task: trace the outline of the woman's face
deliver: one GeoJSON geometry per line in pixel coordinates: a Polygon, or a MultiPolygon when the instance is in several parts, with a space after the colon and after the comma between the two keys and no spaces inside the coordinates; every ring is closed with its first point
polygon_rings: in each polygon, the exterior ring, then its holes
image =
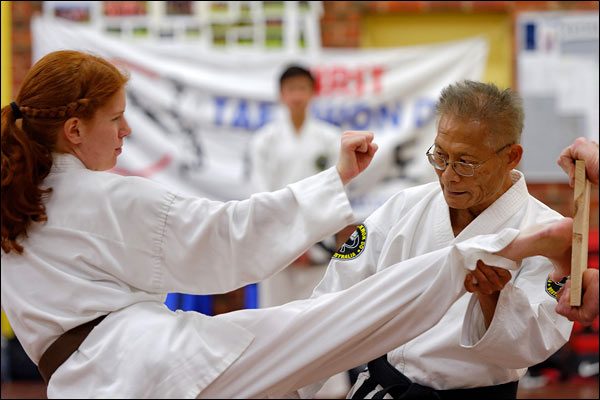
{"type": "Polygon", "coordinates": [[[76,150],[76,154],[88,169],[100,171],[111,169],[116,165],[117,157],[122,152],[123,139],[132,132],[125,118],[124,114],[126,103],[125,88],[121,88],[104,106],[99,108],[92,119],[87,121],[81,120],[79,128],[81,137],[81,142],[76,150]]]}

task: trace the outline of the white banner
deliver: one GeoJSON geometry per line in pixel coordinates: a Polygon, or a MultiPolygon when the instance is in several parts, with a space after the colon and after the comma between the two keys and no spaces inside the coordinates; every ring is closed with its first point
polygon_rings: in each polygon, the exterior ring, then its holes
{"type": "Polygon", "coordinates": [[[349,188],[359,218],[364,218],[392,194],[402,188],[433,179],[435,175],[426,160],[425,153],[435,137],[434,106],[441,89],[452,82],[464,79],[481,80],[489,47],[484,39],[478,38],[436,45],[376,50],[352,49],[336,50],[324,49],[316,53],[293,55],[281,52],[206,51],[191,42],[135,40],[123,41],[88,27],[52,19],[38,18],[33,21],[34,61],[51,51],[62,49],[84,50],[104,57],[130,72],[131,78],[127,91],[127,117],[133,132],[126,141],[115,171],[119,173],[146,176],[181,192],[221,200],[247,198],[251,192],[248,180],[248,144],[254,132],[278,113],[278,77],[286,64],[299,63],[308,67],[315,73],[318,83],[318,94],[310,110],[315,116],[340,126],[340,130],[372,130],[380,147],[373,163],[349,188]]]}

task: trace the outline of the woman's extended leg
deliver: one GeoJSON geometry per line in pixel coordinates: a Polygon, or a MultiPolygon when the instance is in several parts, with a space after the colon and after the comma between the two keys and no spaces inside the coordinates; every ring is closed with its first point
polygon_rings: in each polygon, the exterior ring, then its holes
{"type": "MultiPolygon", "coordinates": [[[[198,396],[206,398],[242,398],[272,396],[280,396],[312,383],[371,360],[405,343],[435,325],[450,307],[464,292],[465,260],[458,249],[452,246],[398,263],[342,291],[307,300],[300,300],[277,307],[254,310],[243,310],[217,316],[246,328],[255,335],[255,339],[246,351],[220,376],[198,396]]],[[[509,243],[504,236],[501,249],[509,243]]],[[[516,236],[517,230],[510,240],[516,236]]]]}

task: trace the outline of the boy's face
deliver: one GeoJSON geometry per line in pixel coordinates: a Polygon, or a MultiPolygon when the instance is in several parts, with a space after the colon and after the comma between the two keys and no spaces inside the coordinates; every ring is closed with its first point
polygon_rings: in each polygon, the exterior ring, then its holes
{"type": "Polygon", "coordinates": [[[280,94],[281,102],[289,109],[292,114],[299,113],[304,113],[307,108],[314,93],[312,81],[306,77],[302,76],[296,76],[284,80],[281,85],[280,94]]]}

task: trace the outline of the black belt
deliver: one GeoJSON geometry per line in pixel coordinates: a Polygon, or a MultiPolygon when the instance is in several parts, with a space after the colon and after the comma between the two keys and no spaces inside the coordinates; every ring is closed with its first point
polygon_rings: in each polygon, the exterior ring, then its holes
{"type": "Polygon", "coordinates": [[[518,381],[497,385],[465,389],[438,390],[412,382],[412,381],[400,372],[388,362],[387,355],[384,355],[368,363],[368,368],[370,376],[353,395],[351,399],[362,399],[379,385],[384,389],[375,393],[372,398],[375,399],[383,399],[387,393],[395,399],[401,399],[405,400],[414,399],[433,399],[437,400],[454,399],[480,400],[481,399],[516,399],[518,385],[518,381]]]}
{"type": "Polygon", "coordinates": [[[52,375],[78,348],[93,328],[101,322],[107,316],[103,315],[91,321],[75,327],[64,333],[55,341],[49,346],[40,359],[38,365],[38,369],[45,383],[48,384],[52,375]]]}

